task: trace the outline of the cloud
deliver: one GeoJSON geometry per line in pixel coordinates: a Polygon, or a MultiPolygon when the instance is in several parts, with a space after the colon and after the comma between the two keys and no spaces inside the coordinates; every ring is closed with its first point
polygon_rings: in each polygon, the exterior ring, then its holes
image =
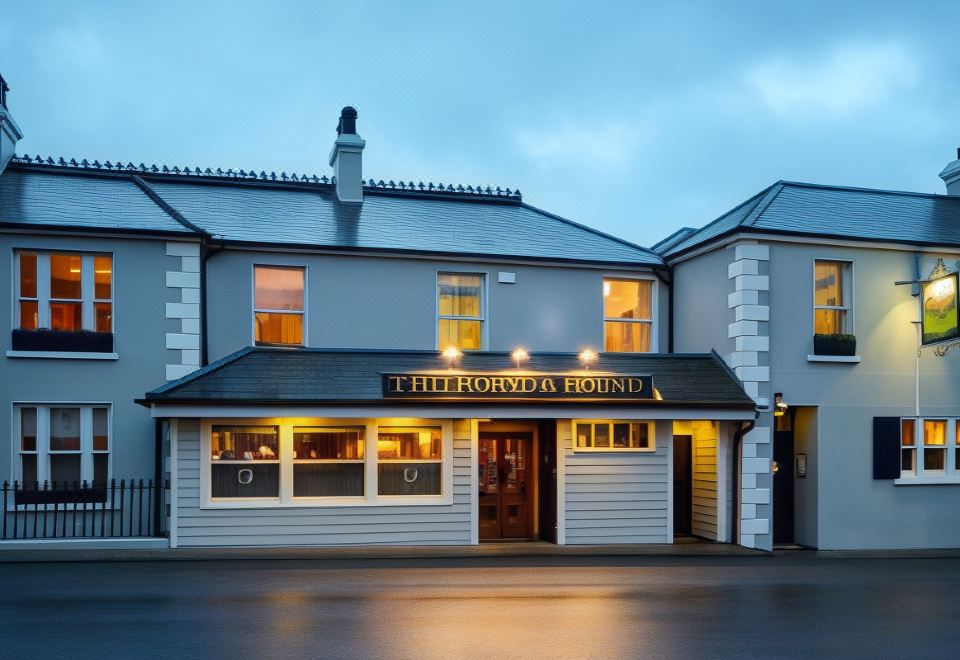
{"type": "Polygon", "coordinates": [[[552,127],[522,130],[515,135],[517,145],[526,157],[543,166],[591,165],[595,166],[618,167],[627,165],[647,138],[640,124],[629,124],[619,121],[611,121],[594,125],[575,124],[570,121],[564,121],[552,127]]]}
{"type": "Polygon", "coordinates": [[[920,67],[916,57],[905,45],[895,42],[868,43],[864,42],[845,42],[818,58],[773,58],[749,70],[746,75],[746,83],[769,107],[782,114],[825,112],[840,114],[852,114],[877,104],[912,86],[918,79],[920,67]]]}

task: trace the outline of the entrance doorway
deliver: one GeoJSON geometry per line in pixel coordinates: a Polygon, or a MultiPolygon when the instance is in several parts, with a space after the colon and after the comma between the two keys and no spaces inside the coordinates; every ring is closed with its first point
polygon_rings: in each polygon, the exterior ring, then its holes
{"type": "Polygon", "coordinates": [[[693,472],[692,467],[692,435],[674,435],[673,440],[673,489],[674,535],[692,535],[693,472]]]}
{"type": "Polygon", "coordinates": [[[773,478],[773,544],[791,544],[795,542],[794,531],[794,506],[795,494],[794,455],[795,447],[794,434],[789,416],[778,418],[777,429],[774,434],[773,458],[777,466],[777,470],[773,478]],[[779,430],[784,427],[790,430],[779,430]]]}
{"type": "Polygon", "coordinates": [[[534,527],[533,498],[535,484],[533,476],[533,434],[529,432],[480,432],[478,457],[479,467],[479,540],[532,539],[534,527]]]}

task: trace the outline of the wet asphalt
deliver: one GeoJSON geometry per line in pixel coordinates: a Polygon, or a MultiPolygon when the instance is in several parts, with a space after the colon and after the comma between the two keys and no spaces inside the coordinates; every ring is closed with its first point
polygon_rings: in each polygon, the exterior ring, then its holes
{"type": "Polygon", "coordinates": [[[798,553],[771,557],[514,557],[323,561],[265,559],[251,560],[0,564],[0,658],[831,658],[960,658],[960,558],[825,558],[798,553]]]}

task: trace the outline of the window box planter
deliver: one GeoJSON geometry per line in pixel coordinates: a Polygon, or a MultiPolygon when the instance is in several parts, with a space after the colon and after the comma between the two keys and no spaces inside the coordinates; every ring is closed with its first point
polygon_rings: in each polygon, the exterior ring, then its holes
{"type": "Polygon", "coordinates": [[[113,334],[88,331],[71,332],[48,330],[13,330],[12,335],[12,350],[18,351],[75,352],[98,353],[113,353],[113,334]]]}
{"type": "Polygon", "coordinates": [[[856,356],[856,339],[854,335],[846,334],[814,334],[814,355],[841,356],[856,356]]]}

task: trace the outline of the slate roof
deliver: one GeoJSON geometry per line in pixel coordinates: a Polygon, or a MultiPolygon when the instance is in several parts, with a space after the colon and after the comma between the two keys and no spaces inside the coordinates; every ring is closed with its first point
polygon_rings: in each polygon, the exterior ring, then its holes
{"type": "Polygon", "coordinates": [[[736,233],[777,233],[793,235],[842,239],[890,242],[928,246],[960,246],[960,197],[954,196],[855,188],[780,181],[747,200],[729,212],[681,240],[660,248],[657,252],[669,259],[716,239],[736,233]]]}
{"type": "Polygon", "coordinates": [[[468,255],[483,257],[660,266],[663,260],[652,251],[525,204],[518,191],[489,187],[367,180],[363,205],[343,205],[336,200],[333,181],[324,177],[232,171],[148,167],[144,165],[55,161],[21,156],[14,159],[0,179],[0,225],[57,227],[66,229],[188,233],[198,237],[209,235],[218,244],[256,245],[269,244],[304,248],[468,255]]]}
{"type": "MultiPolygon", "coordinates": [[[[411,351],[304,349],[285,349],[247,347],[191,374],[147,393],[141,403],[294,404],[317,403],[376,403],[385,401],[382,395],[382,374],[431,371],[447,372],[448,367],[437,351],[411,351]]],[[[663,400],[637,403],[631,400],[630,405],[690,405],[754,409],[755,404],[717,354],[620,354],[604,353],[590,370],[591,374],[650,374],[663,400]]],[[[575,353],[532,353],[523,370],[552,373],[583,372],[575,353]]],[[[508,352],[465,353],[458,368],[472,373],[512,371],[515,367],[508,352]]],[[[400,403],[390,398],[389,404],[400,403]]]]}

